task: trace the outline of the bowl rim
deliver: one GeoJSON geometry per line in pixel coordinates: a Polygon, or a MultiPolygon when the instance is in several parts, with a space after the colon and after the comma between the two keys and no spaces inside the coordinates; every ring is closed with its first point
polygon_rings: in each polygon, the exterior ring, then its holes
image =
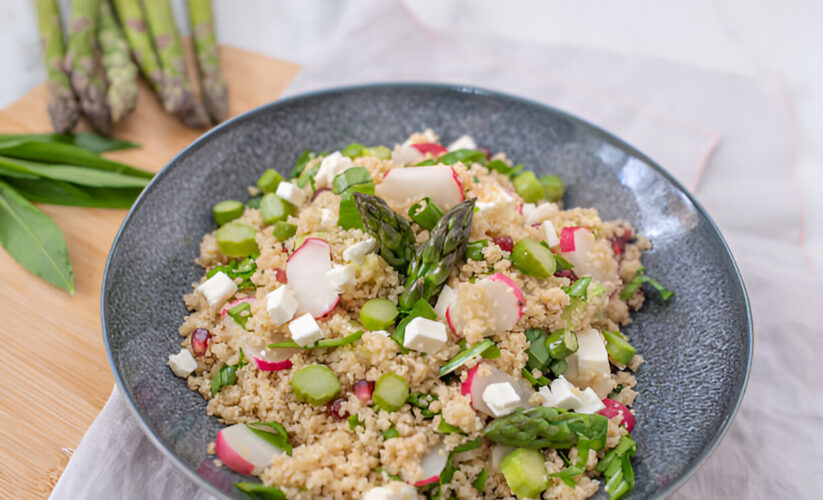
{"type": "Polygon", "coordinates": [[[204,133],[178,153],[155,175],[133,203],[116,234],[107,257],[101,285],[101,326],[107,355],[116,385],[146,436],[177,468],[202,489],[219,498],[231,499],[227,493],[205,479],[171,450],[154,432],[138,409],[135,401],[116,366],[108,334],[106,317],[107,299],[106,290],[113,257],[120,240],[134,213],[142,204],[144,199],[180,160],[203,143],[224,132],[236,123],[291,103],[334,94],[361,92],[373,90],[428,90],[449,91],[459,94],[478,95],[523,104],[564,117],[590,131],[600,138],[618,145],[625,151],[644,162],[680,191],[708,223],[721,242],[724,254],[729,260],[743,295],[746,313],[746,336],[747,346],[745,371],[733,408],[694,460],[685,467],[678,477],[653,494],[650,498],[663,498],[675,492],[703,465],[716,449],[728,430],[740,407],[748,385],[753,357],[754,332],[751,306],[747,290],[739,268],[723,235],[710,215],[688,190],[659,164],[624,140],[602,128],[572,114],[541,102],[500,91],[462,84],[423,82],[384,82],[348,85],[321,89],[282,98],[244,112],[221,123],[204,133]]]}

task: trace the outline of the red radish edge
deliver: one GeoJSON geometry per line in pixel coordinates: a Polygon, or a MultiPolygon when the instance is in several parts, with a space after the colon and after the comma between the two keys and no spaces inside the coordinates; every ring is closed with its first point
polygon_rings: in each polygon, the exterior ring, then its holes
{"type": "Polygon", "coordinates": [[[633,415],[625,405],[609,398],[605,398],[601,401],[607,407],[597,413],[611,419],[618,415],[622,415],[624,424],[629,432],[631,432],[635,426],[635,419],[633,415]]]}
{"type": "Polygon", "coordinates": [[[456,172],[452,166],[451,168],[453,177],[457,185],[460,192],[460,200],[463,201],[465,200],[465,194],[464,190],[463,185],[456,172]]]}
{"type": "Polygon", "coordinates": [[[448,152],[447,148],[439,144],[435,143],[418,143],[409,145],[422,154],[430,153],[434,156],[437,157],[448,152]]]}
{"type": "Polygon", "coordinates": [[[560,239],[560,248],[562,252],[570,252],[575,250],[574,232],[580,229],[584,229],[581,227],[566,227],[562,229],[560,239]]]}
{"type": "Polygon", "coordinates": [[[259,370],[271,372],[290,369],[294,365],[289,359],[282,361],[274,362],[268,361],[255,357],[254,360],[259,370]]]}
{"type": "Polygon", "coordinates": [[[465,381],[461,385],[461,395],[468,395],[471,403],[472,403],[471,388],[472,383],[480,365],[479,363],[468,371],[467,377],[465,381]]]}
{"type": "Polygon", "coordinates": [[[518,301],[519,311],[519,317],[522,317],[522,308],[525,304],[525,298],[520,288],[512,279],[505,275],[501,273],[496,273],[488,278],[491,281],[500,281],[504,283],[512,289],[518,301]]]}
{"type": "Polygon", "coordinates": [[[233,449],[226,441],[222,431],[217,433],[216,444],[216,454],[221,461],[228,467],[241,474],[247,475],[251,474],[255,465],[248,461],[233,449]],[[242,470],[231,467],[229,464],[242,464],[242,470]]]}
{"type": "Polygon", "coordinates": [[[445,313],[445,318],[449,327],[455,335],[459,337],[460,336],[451,320],[450,315],[450,307],[452,306],[448,306],[445,313]]]}
{"type": "Polygon", "coordinates": [[[315,319],[319,319],[324,318],[330,314],[337,306],[340,302],[341,298],[338,294],[336,301],[332,304],[330,308],[324,312],[319,316],[315,317],[315,319]]]}
{"type": "Polygon", "coordinates": [[[275,272],[275,277],[278,282],[285,284],[288,282],[285,270],[283,269],[276,269],[275,272]]]}
{"type": "Polygon", "coordinates": [[[292,254],[288,257],[287,262],[288,263],[296,253],[310,242],[315,241],[321,242],[328,248],[330,253],[330,246],[327,241],[320,238],[312,237],[310,238],[306,238],[300,246],[292,252],[292,254]]]}
{"type": "Polygon", "coordinates": [[[253,303],[256,299],[252,297],[247,297],[245,298],[241,298],[228,303],[224,307],[221,311],[221,317],[226,317],[228,310],[237,305],[244,302],[253,303]]]}
{"type": "Polygon", "coordinates": [[[422,486],[433,483],[439,481],[439,475],[436,475],[426,479],[420,480],[414,483],[414,486],[418,486],[416,487],[422,486]]]}

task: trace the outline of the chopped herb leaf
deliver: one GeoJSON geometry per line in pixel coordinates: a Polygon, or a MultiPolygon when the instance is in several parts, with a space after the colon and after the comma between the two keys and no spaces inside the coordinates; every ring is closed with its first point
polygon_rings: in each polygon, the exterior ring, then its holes
{"type": "Polygon", "coordinates": [[[552,254],[556,262],[556,271],[571,269],[573,268],[573,265],[565,259],[559,254],[552,254]]]}
{"type": "Polygon", "coordinates": [[[247,257],[239,261],[234,259],[227,265],[219,265],[214,267],[207,272],[207,278],[211,278],[218,272],[222,271],[233,280],[239,278],[243,281],[238,285],[238,289],[256,288],[256,286],[251,280],[251,278],[258,268],[253,257],[247,257]]]}
{"type": "Polygon", "coordinates": [[[246,324],[251,314],[251,305],[247,302],[243,302],[234,306],[227,310],[227,314],[238,324],[244,329],[246,329],[246,324]]]}
{"type": "Polygon", "coordinates": [[[421,410],[421,413],[424,419],[431,419],[437,414],[429,409],[429,405],[434,401],[438,399],[437,395],[422,393],[411,393],[408,398],[407,402],[412,406],[421,410]]]}
{"type": "Polygon", "coordinates": [[[330,348],[339,347],[351,344],[361,338],[364,333],[363,329],[342,338],[330,339],[323,339],[318,341],[314,344],[307,346],[300,346],[292,340],[288,340],[283,342],[270,344],[268,348],[294,348],[307,349],[330,348]]]}
{"type": "Polygon", "coordinates": [[[447,434],[457,433],[464,434],[459,427],[449,424],[441,418],[437,428],[438,431],[447,434]]]}
{"type": "Polygon", "coordinates": [[[390,427],[390,428],[384,431],[382,431],[382,435],[385,442],[386,441],[393,438],[399,437],[399,433],[394,427],[390,427]]]}
{"type": "Polygon", "coordinates": [[[458,368],[474,357],[481,354],[488,349],[495,345],[491,339],[484,339],[484,340],[465,350],[459,353],[453,358],[441,367],[439,371],[439,376],[441,377],[456,370],[458,368]]]}
{"type": "Polygon", "coordinates": [[[222,387],[235,384],[237,379],[236,376],[236,372],[248,363],[241,347],[239,361],[234,365],[224,365],[219,369],[217,374],[213,378],[211,382],[211,397],[213,397],[219,392],[222,387]]]}
{"type": "Polygon", "coordinates": [[[466,247],[465,258],[468,260],[478,260],[476,261],[484,260],[485,258],[482,251],[485,247],[489,246],[489,241],[486,239],[481,239],[473,242],[469,242],[466,247]]]}
{"type": "Polygon", "coordinates": [[[566,287],[562,287],[563,291],[567,293],[570,297],[574,297],[586,302],[588,301],[588,288],[592,280],[591,276],[587,276],[580,278],[574,283],[566,287]]]}
{"type": "Polygon", "coordinates": [[[477,491],[482,492],[484,488],[486,481],[488,477],[488,472],[484,467],[481,471],[476,478],[471,484],[477,491]]]}
{"type": "Polygon", "coordinates": [[[358,166],[347,169],[336,176],[335,177],[332,184],[333,188],[333,193],[338,195],[355,186],[373,183],[371,176],[366,168],[358,166]]]}
{"type": "Polygon", "coordinates": [[[528,358],[526,367],[530,370],[544,370],[550,361],[551,356],[546,345],[547,334],[543,330],[536,328],[530,328],[525,331],[526,338],[530,343],[530,347],[526,350],[528,358]]]}
{"type": "Polygon", "coordinates": [[[413,306],[406,317],[402,319],[395,329],[391,336],[391,337],[401,348],[401,352],[409,352],[403,345],[405,336],[404,337],[406,327],[411,320],[417,317],[423,317],[432,320],[436,320],[437,314],[426,299],[420,298],[413,306]]]}
{"type": "Polygon", "coordinates": [[[400,476],[386,472],[382,467],[378,467],[374,469],[374,473],[382,474],[391,479],[395,481],[405,482],[400,476]]]}
{"type": "Polygon", "coordinates": [[[354,415],[349,416],[347,420],[350,430],[355,431],[357,427],[361,427],[365,428],[365,424],[363,421],[359,420],[359,418],[357,414],[352,414],[354,415]]]}
{"type": "Polygon", "coordinates": [[[288,441],[288,434],[284,426],[277,422],[260,422],[260,423],[245,424],[253,433],[279,449],[284,451],[290,456],[292,452],[292,447],[288,441]]]}
{"type": "Polygon", "coordinates": [[[486,166],[490,171],[495,171],[502,174],[512,178],[521,172],[523,168],[523,164],[519,164],[512,166],[507,165],[505,162],[499,159],[496,159],[489,162],[486,166]]]}
{"type": "Polygon", "coordinates": [[[641,267],[637,272],[635,278],[624,286],[619,295],[620,299],[625,301],[632,297],[643,284],[647,283],[658,291],[662,300],[667,301],[674,295],[673,291],[668,290],[655,280],[652,278],[645,275],[645,268],[641,267]]]}
{"type": "Polygon", "coordinates": [[[267,486],[257,483],[244,482],[234,483],[234,492],[240,498],[247,500],[286,500],[286,496],[279,488],[272,486],[267,486]]]}
{"type": "Polygon", "coordinates": [[[584,470],[578,467],[570,466],[558,472],[549,474],[550,477],[556,477],[562,480],[564,483],[573,488],[575,487],[575,483],[573,478],[578,476],[582,474],[584,470]]]}
{"type": "Polygon", "coordinates": [[[428,197],[426,197],[416,203],[408,210],[408,217],[421,227],[428,230],[432,229],[442,217],[445,213],[428,197]]]}

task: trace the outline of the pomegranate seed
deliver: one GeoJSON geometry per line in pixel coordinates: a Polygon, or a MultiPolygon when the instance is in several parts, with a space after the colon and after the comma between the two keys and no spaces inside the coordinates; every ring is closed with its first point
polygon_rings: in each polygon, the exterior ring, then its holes
{"type": "Polygon", "coordinates": [[[615,236],[616,237],[612,237],[611,242],[614,255],[617,257],[621,256],[625,250],[625,241],[623,238],[615,236]]]}
{"type": "Polygon", "coordinates": [[[212,335],[210,333],[207,329],[202,328],[198,328],[191,334],[191,341],[192,349],[196,355],[201,356],[205,355],[212,335]]]}
{"type": "Polygon", "coordinates": [[[487,160],[489,160],[491,156],[490,151],[491,150],[487,147],[479,147],[481,148],[477,148],[485,154],[487,160]]]}
{"type": "Polygon", "coordinates": [[[555,272],[554,276],[557,277],[561,277],[568,278],[571,283],[577,282],[578,278],[574,272],[570,269],[563,269],[565,270],[560,270],[556,272],[555,272]]]}
{"type": "Polygon", "coordinates": [[[288,282],[286,272],[282,269],[276,269],[275,272],[275,276],[276,280],[284,284],[288,282]]]}
{"type": "Polygon", "coordinates": [[[327,410],[328,414],[334,417],[340,419],[344,419],[350,415],[347,411],[343,410],[342,405],[348,400],[342,397],[336,399],[332,401],[327,404],[327,410]]]}
{"type": "Polygon", "coordinates": [[[514,246],[512,238],[508,236],[499,236],[494,238],[494,242],[504,251],[511,252],[514,246]]]}
{"type": "Polygon", "coordinates": [[[371,400],[374,387],[374,382],[362,379],[354,382],[353,389],[355,394],[361,402],[367,404],[371,404],[372,400],[371,400]]]}

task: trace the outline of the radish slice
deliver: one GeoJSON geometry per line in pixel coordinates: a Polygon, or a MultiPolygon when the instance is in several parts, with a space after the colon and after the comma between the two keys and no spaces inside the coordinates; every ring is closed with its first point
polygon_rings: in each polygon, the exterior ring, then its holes
{"type": "Polygon", "coordinates": [[[259,370],[271,372],[290,369],[294,364],[288,359],[283,361],[277,362],[271,362],[260,359],[255,357],[254,360],[259,370]]]}
{"type": "Polygon", "coordinates": [[[329,244],[326,241],[318,238],[307,238],[301,246],[293,252],[287,261],[286,270],[287,281],[296,294],[299,306],[296,317],[309,312],[315,318],[323,317],[334,309],[339,301],[339,296],[336,288],[326,278],[324,274],[332,268],[329,244]]]}
{"type": "Polygon", "coordinates": [[[418,143],[414,144],[409,145],[415,149],[422,154],[431,153],[433,157],[438,157],[448,152],[447,148],[439,144],[435,143],[418,143]]]}
{"type": "Polygon", "coordinates": [[[522,379],[515,379],[507,373],[497,369],[490,364],[480,363],[472,369],[469,373],[466,381],[461,384],[461,393],[470,395],[472,407],[481,412],[490,416],[495,416],[482,397],[483,393],[488,386],[495,383],[510,383],[517,393],[521,400],[520,406],[526,407],[530,405],[528,402],[533,392],[529,383],[522,379]]]}
{"type": "MultiPolygon", "coordinates": [[[[592,233],[587,229],[583,227],[566,227],[562,229],[560,239],[560,248],[562,252],[573,252],[577,250],[576,232],[579,231],[587,232],[590,237],[592,233]]],[[[591,245],[586,245],[584,239],[579,241],[585,246],[591,247],[591,245]]],[[[592,236],[591,241],[592,245],[594,241],[592,236]]],[[[582,232],[580,236],[585,237],[582,232]]]]}
{"type": "Polygon", "coordinates": [[[254,434],[245,424],[236,424],[219,431],[216,440],[216,453],[219,459],[233,471],[243,474],[258,474],[271,464],[272,457],[285,452],[254,434]]]}
{"type": "Polygon", "coordinates": [[[237,305],[242,303],[247,302],[251,304],[255,302],[255,298],[251,297],[247,297],[232,301],[226,304],[221,311],[221,317],[225,317],[228,312],[228,310],[237,305]]]}
{"type": "MultiPolygon", "coordinates": [[[[509,277],[501,273],[497,273],[481,280],[470,286],[482,287],[485,301],[481,306],[484,310],[494,312],[492,320],[487,326],[484,336],[489,336],[509,330],[516,325],[522,316],[522,310],[525,304],[524,294],[517,284],[509,277]]],[[[462,322],[464,308],[475,309],[479,305],[464,303],[459,295],[446,310],[446,318],[450,327],[458,335],[465,326],[462,322]]]]}
{"type": "Polygon", "coordinates": [[[564,258],[570,262],[573,266],[573,270],[578,277],[587,276],[591,276],[594,280],[604,283],[613,280],[617,278],[616,274],[613,274],[591,264],[589,260],[589,254],[595,244],[595,240],[592,233],[589,229],[582,227],[568,227],[561,230],[560,243],[560,248],[564,258]]]}
{"type": "MultiPolygon", "coordinates": [[[[294,348],[269,348],[265,346],[247,344],[243,346],[243,351],[248,357],[253,359],[259,370],[264,371],[278,371],[288,369],[292,367],[292,363],[289,358],[301,350],[294,348]]],[[[279,342],[285,340],[285,337],[281,337],[274,341],[279,342]]]]}
{"type": "Polygon", "coordinates": [[[396,168],[389,170],[381,183],[376,186],[376,194],[394,208],[402,208],[407,207],[427,196],[441,209],[446,210],[462,201],[464,197],[462,185],[451,167],[442,165],[420,167],[396,168]]]}
{"type": "Polygon", "coordinates": [[[439,481],[439,475],[445,467],[448,457],[448,453],[444,445],[440,443],[429,451],[422,457],[421,464],[424,479],[418,481],[413,484],[416,486],[421,486],[439,481]]]}
{"type": "Polygon", "coordinates": [[[633,415],[627,407],[621,403],[609,398],[605,398],[601,401],[607,407],[597,413],[611,419],[618,415],[622,415],[624,424],[630,433],[635,427],[635,419],[633,415]]]}

